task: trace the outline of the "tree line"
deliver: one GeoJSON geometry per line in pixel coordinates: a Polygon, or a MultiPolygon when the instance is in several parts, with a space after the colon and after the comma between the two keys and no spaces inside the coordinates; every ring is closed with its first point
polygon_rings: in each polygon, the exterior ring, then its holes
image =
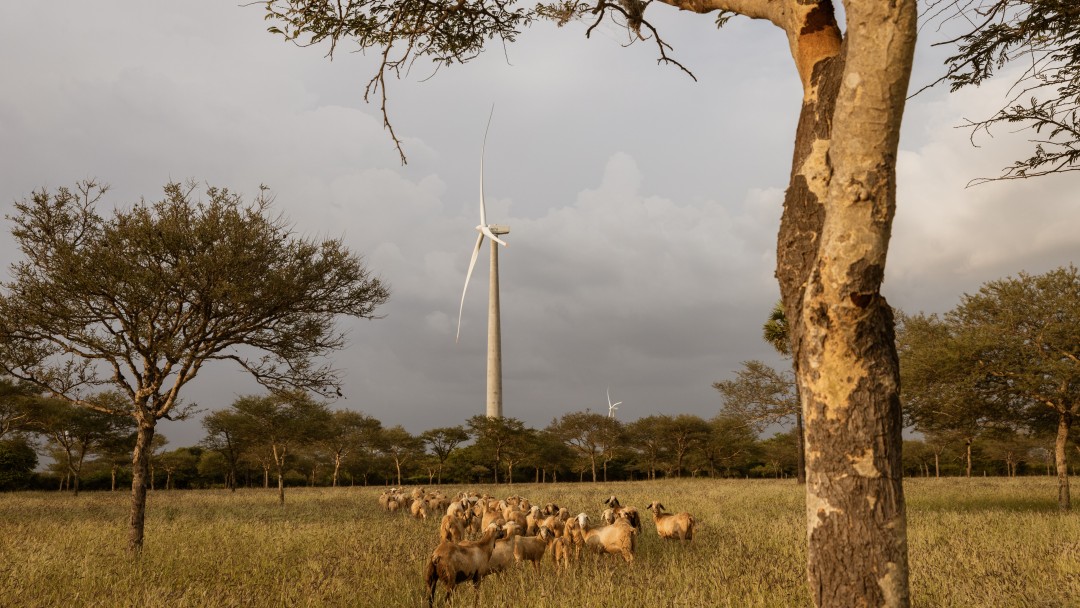
{"type": "MultiPolygon", "coordinates": [[[[715,383],[722,406],[711,420],[689,414],[653,415],[626,422],[588,410],[563,414],[542,428],[531,428],[518,419],[475,416],[462,425],[430,429],[416,434],[355,410],[334,409],[308,392],[296,391],[239,397],[227,408],[206,414],[202,422],[206,435],[197,445],[168,450],[161,434],[151,449],[151,487],[277,487],[282,503],[286,485],[337,485],[607,481],[689,476],[798,478],[802,468],[798,397],[793,374],[754,360],[745,362],[732,379],[715,383]]],[[[906,476],[1056,474],[1062,481],[1059,498],[1068,509],[1068,477],[1080,462],[1080,449],[1072,423],[1080,403],[1080,273],[1069,265],[1038,276],[1026,274],[990,282],[946,314],[898,314],[897,344],[901,363],[903,413],[911,436],[903,443],[903,469],[906,476]]],[[[31,384],[0,378],[0,488],[34,485],[32,470],[39,451],[54,463],[35,483],[77,492],[88,473],[98,489],[128,479],[134,420],[80,407],[36,393],[31,384]]],[[[763,326],[763,338],[785,354],[786,320],[778,305],[763,326]]],[[[105,393],[97,401],[123,403],[120,395],[105,393]]]]}

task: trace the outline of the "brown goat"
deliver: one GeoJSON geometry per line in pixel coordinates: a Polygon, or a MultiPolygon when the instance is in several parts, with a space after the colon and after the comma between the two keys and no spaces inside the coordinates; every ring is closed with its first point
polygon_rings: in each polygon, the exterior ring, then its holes
{"type": "Polygon", "coordinates": [[[438,581],[442,581],[447,590],[446,597],[448,602],[451,594],[459,583],[470,581],[477,587],[481,579],[489,573],[488,564],[496,541],[503,533],[498,525],[490,525],[478,541],[465,541],[458,543],[442,541],[432,554],[425,568],[425,581],[428,591],[428,605],[433,607],[436,588],[438,581]]]}
{"type": "Polygon", "coordinates": [[[636,545],[636,538],[637,532],[626,518],[618,518],[614,524],[596,527],[590,527],[586,513],[581,513],[578,518],[586,550],[615,555],[621,555],[626,562],[633,562],[636,545]]]}
{"type": "Polygon", "coordinates": [[[664,506],[655,500],[647,508],[653,512],[658,536],[661,538],[683,540],[692,540],[696,520],[687,511],[676,514],[668,514],[662,513],[664,506]]]}
{"type": "Polygon", "coordinates": [[[440,541],[461,542],[465,537],[465,527],[463,518],[448,514],[443,516],[440,524],[439,535],[440,541]]]}

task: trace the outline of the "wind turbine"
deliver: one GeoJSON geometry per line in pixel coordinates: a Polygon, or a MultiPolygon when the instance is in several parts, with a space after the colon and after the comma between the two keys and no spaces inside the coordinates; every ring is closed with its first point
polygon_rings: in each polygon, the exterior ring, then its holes
{"type": "Polygon", "coordinates": [[[617,406],[623,403],[622,401],[618,402],[612,403],[610,393],[610,388],[608,388],[607,393],[608,404],[609,410],[609,418],[615,418],[615,410],[617,410],[617,406]]]}
{"type": "Polygon", "coordinates": [[[488,321],[487,388],[486,416],[490,418],[502,418],[501,336],[498,269],[498,245],[508,246],[506,242],[498,237],[510,233],[509,226],[488,224],[486,215],[484,191],[484,154],[486,150],[486,141],[493,111],[492,107],[484,137],[480,163],[480,224],[475,228],[479,233],[472,254],[467,273],[460,306],[456,341],[459,339],[463,309],[467,288],[485,237],[491,240],[488,321]]]}

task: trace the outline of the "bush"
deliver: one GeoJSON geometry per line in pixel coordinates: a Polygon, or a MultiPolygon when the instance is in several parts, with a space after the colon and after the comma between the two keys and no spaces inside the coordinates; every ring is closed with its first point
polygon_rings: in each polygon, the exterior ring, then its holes
{"type": "Polygon", "coordinates": [[[0,490],[7,491],[27,488],[33,480],[33,472],[38,462],[37,454],[31,445],[23,438],[8,439],[0,442],[0,490]]]}

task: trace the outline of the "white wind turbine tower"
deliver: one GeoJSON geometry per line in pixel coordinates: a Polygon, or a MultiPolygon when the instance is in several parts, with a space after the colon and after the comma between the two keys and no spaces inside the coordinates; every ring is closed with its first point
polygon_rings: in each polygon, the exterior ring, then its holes
{"type": "Polygon", "coordinates": [[[622,401],[612,403],[610,393],[610,388],[608,388],[607,393],[608,404],[609,410],[608,418],[615,418],[615,410],[617,410],[617,406],[623,403],[622,401]]]}
{"type": "Polygon", "coordinates": [[[483,165],[487,134],[490,127],[492,109],[485,133],[481,156],[480,197],[480,224],[475,228],[479,233],[472,254],[467,273],[461,301],[456,341],[460,336],[461,321],[466,291],[485,236],[491,239],[488,320],[487,387],[486,414],[488,418],[502,418],[502,411],[501,339],[498,267],[498,245],[508,246],[506,242],[500,239],[499,235],[509,234],[510,230],[508,226],[487,223],[484,194],[484,174],[483,165]]]}

